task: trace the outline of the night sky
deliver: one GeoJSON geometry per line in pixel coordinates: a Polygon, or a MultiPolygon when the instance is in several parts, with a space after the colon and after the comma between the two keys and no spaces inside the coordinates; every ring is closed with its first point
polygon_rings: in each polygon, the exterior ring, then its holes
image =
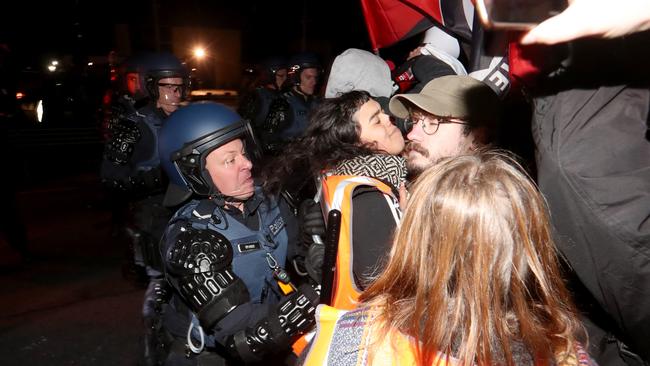
{"type": "Polygon", "coordinates": [[[22,63],[39,62],[44,58],[65,54],[80,58],[107,55],[115,46],[115,24],[128,24],[132,51],[156,50],[153,8],[157,9],[159,27],[163,44],[171,26],[199,26],[242,30],[242,63],[253,63],[271,54],[289,55],[301,50],[303,23],[306,29],[307,50],[311,44],[327,49],[324,58],[331,58],[345,49],[351,47],[369,49],[369,41],[358,0],[332,0],[326,1],[304,0],[242,1],[197,0],[181,1],[160,0],[140,1],[114,1],[65,0],[48,2],[23,1],[12,5],[12,9],[3,9],[0,24],[0,42],[8,45],[17,59],[22,63]]]}

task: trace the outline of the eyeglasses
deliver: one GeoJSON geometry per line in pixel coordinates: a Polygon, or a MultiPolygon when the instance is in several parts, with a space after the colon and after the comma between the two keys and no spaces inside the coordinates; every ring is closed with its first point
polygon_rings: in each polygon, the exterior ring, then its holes
{"type": "Polygon", "coordinates": [[[182,90],[180,89],[184,87],[184,84],[163,83],[162,83],[158,83],[158,86],[165,89],[169,92],[174,93],[179,92],[182,90]]]}
{"type": "Polygon", "coordinates": [[[413,117],[409,116],[405,121],[405,127],[407,132],[411,131],[416,124],[422,123],[422,128],[425,134],[429,135],[433,135],[438,131],[440,124],[454,124],[469,125],[468,122],[456,119],[422,116],[417,117],[414,121],[413,117]]]}

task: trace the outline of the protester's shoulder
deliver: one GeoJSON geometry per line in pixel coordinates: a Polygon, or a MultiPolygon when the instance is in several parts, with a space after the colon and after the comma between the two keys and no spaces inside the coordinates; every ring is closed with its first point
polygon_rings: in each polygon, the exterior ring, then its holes
{"type": "Polygon", "coordinates": [[[390,215],[390,206],[386,199],[385,194],[376,187],[368,186],[360,186],[355,189],[352,196],[352,202],[355,213],[370,214],[374,216],[379,216],[383,214],[390,215]]]}
{"type": "Polygon", "coordinates": [[[420,81],[425,83],[435,78],[450,75],[457,75],[452,68],[444,62],[434,56],[428,55],[422,55],[414,58],[412,65],[412,70],[416,78],[420,81]]]}
{"type": "Polygon", "coordinates": [[[412,67],[418,70],[423,70],[426,68],[430,68],[434,72],[443,72],[449,75],[455,75],[453,69],[446,63],[440,59],[432,55],[420,55],[413,58],[412,61],[412,67]]]}

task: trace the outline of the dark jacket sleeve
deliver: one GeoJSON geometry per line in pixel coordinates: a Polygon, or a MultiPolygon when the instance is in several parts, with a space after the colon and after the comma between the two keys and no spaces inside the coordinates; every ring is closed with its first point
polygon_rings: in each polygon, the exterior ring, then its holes
{"type": "Polygon", "coordinates": [[[558,234],[557,244],[581,282],[616,326],[609,330],[647,360],[650,360],[650,350],[647,346],[650,335],[650,143],[646,136],[650,99],[650,90],[619,85],[561,91],[556,94],[536,99],[533,134],[536,142],[539,185],[548,202],[553,222],[558,234]]]}
{"type": "Polygon", "coordinates": [[[382,193],[372,188],[358,188],[353,194],[353,251],[352,255],[353,271],[357,283],[362,289],[368,285],[372,278],[377,276],[383,269],[389,254],[393,235],[396,224],[387,201],[382,193]]]}
{"type": "Polygon", "coordinates": [[[413,75],[418,82],[413,87],[408,93],[419,93],[429,81],[439,77],[450,75],[455,75],[455,73],[451,67],[436,57],[429,55],[423,55],[413,58],[412,69],[413,75]]]}

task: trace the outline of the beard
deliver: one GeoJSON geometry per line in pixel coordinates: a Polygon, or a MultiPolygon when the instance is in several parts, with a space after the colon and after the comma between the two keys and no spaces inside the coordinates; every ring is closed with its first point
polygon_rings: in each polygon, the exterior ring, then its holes
{"type": "Polygon", "coordinates": [[[403,153],[406,160],[406,166],[408,171],[407,178],[408,181],[412,181],[416,179],[426,168],[432,164],[430,157],[429,151],[423,147],[419,143],[413,142],[408,142],[405,148],[403,153]],[[410,152],[415,152],[419,154],[428,161],[426,164],[422,164],[422,162],[416,162],[415,159],[409,159],[410,152]]]}

